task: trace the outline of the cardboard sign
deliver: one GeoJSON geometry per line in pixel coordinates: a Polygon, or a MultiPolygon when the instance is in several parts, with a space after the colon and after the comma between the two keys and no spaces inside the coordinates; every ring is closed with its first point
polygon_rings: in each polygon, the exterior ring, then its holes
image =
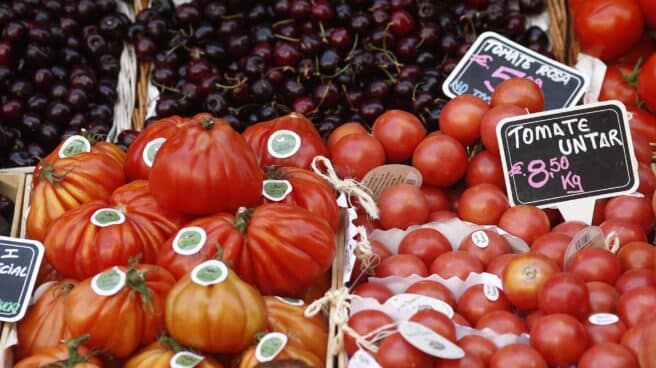
{"type": "Polygon", "coordinates": [[[0,236],[0,321],[11,322],[15,322],[22,319],[28,307],[43,256],[44,250],[43,245],[37,241],[5,237],[0,236]]]}
{"type": "Polygon", "coordinates": [[[588,82],[587,78],[580,72],[563,64],[539,54],[504,37],[494,32],[486,32],[481,34],[445,81],[443,85],[443,90],[446,95],[452,98],[463,94],[473,94],[489,103],[496,86],[506,80],[513,78],[526,78],[532,80],[541,87],[545,97],[545,110],[557,109],[576,105],[586,90],[588,82]]]}
{"type": "Polygon", "coordinates": [[[496,127],[509,201],[511,205],[527,204],[542,207],[558,207],[567,220],[578,220],[590,223],[595,199],[631,193],[637,189],[639,184],[637,161],[635,157],[625,106],[615,101],[594,104],[504,119],[496,127]]]}

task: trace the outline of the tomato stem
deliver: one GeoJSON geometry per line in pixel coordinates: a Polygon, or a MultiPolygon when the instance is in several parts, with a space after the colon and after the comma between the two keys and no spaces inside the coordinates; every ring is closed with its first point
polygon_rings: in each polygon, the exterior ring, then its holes
{"type": "Polygon", "coordinates": [[[145,279],[148,273],[152,272],[156,270],[156,268],[151,269],[147,271],[141,271],[137,270],[135,264],[129,267],[127,274],[127,282],[128,286],[136,292],[141,295],[142,301],[146,308],[146,311],[154,315],[155,313],[154,307],[152,301],[152,294],[146,283],[145,279]]]}
{"type": "Polygon", "coordinates": [[[631,73],[626,74],[628,73],[621,72],[622,75],[627,84],[633,87],[637,87],[638,85],[638,78],[641,70],[642,58],[641,56],[637,61],[631,73]]]}
{"type": "Polygon", "coordinates": [[[206,130],[210,130],[214,127],[215,123],[213,118],[211,117],[209,117],[201,123],[203,128],[206,130]]]}
{"type": "Polygon", "coordinates": [[[182,352],[180,351],[185,351],[185,348],[173,338],[167,335],[163,335],[158,338],[158,342],[162,345],[169,348],[169,349],[175,353],[182,352]]]}
{"type": "Polygon", "coordinates": [[[91,354],[87,356],[80,356],[78,352],[78,348],[91,337],[89,334],[85,334],[76,338],[66,341],[66,345],[68,354],[68,358],[67,359],[51,363],[45,366],[46,367],[72,368],[79,364],[87,362],[90,358],[97,354],[97,352],[91,354]]]}
{"type": "Polygon", "coordinates": [[[240,233],[245,234],[249,224],[251,215],[252,215],[252,210],[248,209],[245,207],[240,207],[237,211],[234,222],[234,226],[240,233]]]}
{"type": "Polygon", "coordinates": [[[266,178],[269,179],[281,179],[282,177],[282,173],[280,169],[277,165],[272,165],[267,167],[266,168],[266,178]]]}

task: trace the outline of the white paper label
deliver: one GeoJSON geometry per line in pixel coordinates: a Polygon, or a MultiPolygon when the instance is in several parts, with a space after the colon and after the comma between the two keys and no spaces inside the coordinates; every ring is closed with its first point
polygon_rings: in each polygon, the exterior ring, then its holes
{"type": "Polygon", "coordinates": [[[448,304],[440,300],[422,295],[403,293],[402,294],[398,294],[388,299],[384,304],[384,306],[388,306],[399,311],[398,312],[403,315],[411,316],[422,310],[428,309],[432,309],[445,314],[448,318],[453,318],[454,314],[453,308],[448,304]]]}
{"type": "Polygon", "coordinates": [[[497,301],[499,298],[499,291],[496,286],[490,283],[484,283],[483,285],[483,289],[485,297],[490,301],[493,302],[497,301]]]}
{"type": "Polygon", "coordinates": [[[73,156],[79,153],[91,151],[91,145],[89,141],[85,137],[78,135],[73,135],[66,139],[61,146],[58,152],[58,158],[65,158],[73,156]]]}
{"type": "Polygon", "coordinates": [[[363,350],[358,350],[349,360],[348,368],[382,368],[371,355],[367,352],[363,350]]]}
{"type": "Polygon", "coordinates": [[[296,306],[302,306],[304,305],[304,301],[302,299],[298,299],[286,297],[283,297],[275,296],[275,298],[289,305],[296,306]]]}
{"type": "Polygon", "coordinates": [[[256,360],[260,362],[265,362],[272,361],[285,347],[287,343],[288,339],[286,335],[282,333],[274,332],[266,335],[261,339],[256,348],[255,352],[256,360]]]}
{"type": "Polygon", "coordinates": [[[278,130],[269,137],[267,144],[267,148],[270,155],[276,158],[287,158],[292,156],[298,152],[301,146],[301,137],[296,133],[290,130],[278,130]]]}
{"type": "Polygon", "coordinates": [[[106,227],[114,225],[121,224],[125,222],[125,215],[121,212],[113,208],[103,208],[98,210],[93,213],[90,219],[91,223],[99,227],[106,227]]]}
{"type": "Polygon", "coordinates": [[[366,237],[366,231],[362,232],[359,232],[357,227],[353,223],[357,217],[357,211],[353,208],[347,208],[346,213],[346,217],[347,215],[344,237],[344,264],[343,283],[345,284],[350,281],[356,261],[355,249],[358,242],[353,238],[359,233],[363,233],[366,237]]]}
{"type": "Polygon", "coordinates": [[[126,275],[119,267],[115,267],[94,276],[91,282],[91,289],[97,294],[101,296],[110,296],[119,292],[126,284],[126,275]]]}
{"type": "Polygon", "coordinates": [[[403,321],[398,325],[399,332],[403,338],[415,347],[425,353],[435,357],[447,359],[460,359],[464,357],[465,353],[461,348],[449,340],[423,325],[412,321],[403,321]]]}
{"type": "Polygon", "coordinates": [[[157,153],[161,147],[162,144],[166,142],[166,138],[160,137],[161,138],[156,138],[147,143],[142,153],[142,158],[144,162],[148,167],[152,167],[154,161],[157,153]]]}
{"type": "Polygon", "coordinates": [[[605,236],[600,227],[591,226],[581,230],[573,237],[565,251],[563,264],[564,264],[565,271],[571,258],[577,253],[583,249],[591,247],[605,247],[605,236]]]}
{"type": "Polygon", "coordinates": [[[471,234],[472,243],[473,242],[477,247],[481,248],[485,248],[488,247],[489,243],[489,238],[485,232],[486,231],[476,231],[471,234]]]}
{"type": "Polygon", "coordinates": [[[216,260],[208,260],[196,266],[191,273],[191,278],[193,282],[202,286],[207,286],[217,284],[222,282],[228,277],[228,271],[227,267],[223,262],[216,260]]]}
{"type": "Polygon", "coordinates": [[[596,313],[589,316],[588,319],[591,324],[601,326],[611,325],[616,323],[619,321],[619,317],[617,315],[610,313],[596,313]]]}
{"type": "Polygon", "coordinates": [[[173,248],[176,253],[182,255],[193,255],[200,251],[205,244],[207,236],[205,230],[200,227],[186,227],[179,230],[173,241],[173,248]]]}
{"type": "Polygon", "coordinates": [[[262,195],[266,198],[272,201],[279,202],[285,199],[293,190],[292,184],[287,180],[264,180],[263,185],[262,191],[262,195]]]}
{"type": "Polygon", "coordinates": [[[170,363],[170,368],[192,368],[196,366],[202,362],[205,358],[201,355],[195,354],[191,352],[186,351],[182,351],[177,353],[171,358],[170,363]]]}

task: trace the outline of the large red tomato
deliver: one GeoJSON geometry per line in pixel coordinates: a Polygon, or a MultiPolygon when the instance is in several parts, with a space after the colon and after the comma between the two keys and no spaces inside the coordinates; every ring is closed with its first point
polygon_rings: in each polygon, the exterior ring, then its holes
{"type": "Polygon", "coordinates": [[[399,110],[388,110],[376,119],[372,127],[372,135],[381,142],[384,148],[387,161],[396,163],[407,161],[412,155],[416,147],[424,137],[426,133],[424,127],[417,117],[410,113],[399,110]]]}
{"type": "Polygon", "coordinates": [[[471,324],[476,325],[481,318],[486,314],[492,311],[499,310],[511,311],[511,306],[503,292],[490,284],[478,284],[470,287],[462,294],[458,300],[456,311],[465,317],[471,324]]]}
{"type": "Polygon", "coordinates": [[[506,118],[523,115],[527,113],[526,110],[513,104],[502,104],[494,107],[487,111],[483,116],[481,122],[481,140],[485,148],[490,152],[499,157],[499,146],[496,133],[496,127],[500,121],[506,118]]]}
{"type": "Polygon", "coordinates": [[[266,295],[299,296],[331,266],[336,250],[334,232],[325,220],[303,209],[283,204],[265,204],[252,211],[240,211],[235,218],[235,228],[245,236],[243,242],[230,242],[222,245],[224,250],[224,258],[231,263],[238,274],[246,281],[257,286],[266,295]]]}
{"type": "Polygon", "coordinates": [[[504,292],[509,301],[518,308],[527,310],[534,309],[538,306],[538,293],[540,289],[549,278],[559,270],[558,266],[550,260],[542,255],[528,253],[514,257],[508,264],[503,272],[502,277],[504,292]]]}
{"type": "Polygon", "coordinates": [[[656,220],[651,204],[650,200],[644,197],[630,196],[626,195],[612,198],[607,204],[605,208],[605,219],[624,219],[635,223],[643,227],[643,228],[647,233],[651,231],[656,220]]]}
{"type": "Polygon", "coordinates": [[[87,348],[79,345],[87,340],[89,336],[80,336],[80,337],[70,340],[65,343],[61,343],[51,347],[45,348],[15,364],[13,368],[33,368],[57,366],[81,368],[102,368],[104,364],[97,358],[92,356],[92,352],[87,348]]]}
{"type": "Polygon", "coordinates": [[[400,183],[387,187],[380,195],[377,202],[380,212],[380,223],[384,229],[396,228],[405,229],[410,226],[426,223],[429,217],[429,207],[423,192],[418,188],[408,184],[400,183]]]}
{"type": "Polygon", "coordinates": [[[265,204],[275,202],[287,204],[303,208],[324,219],[330,224],[333,230],[337,231],[340,221],[340,212],[336,200],[335,192],[330,184],[313,172],[308,170],[294,167],[270,167],[267,173],[267,180],[265,180],[263,187],[263,195],[265,204]]]}
{"type": "Polygon", "coordinates": [[[398,332],[385,338],[380,345],[379,350],[375,356],[377,362],[384,368],[410,367],[419,368],[432,368],[434,361],[433,357],[417,349],[403,338],[398,332]]]}
{"type": "Polygon", "coordinates": [[[505,192],[505,185],[503,168],[499,157],[489,151],[485,150],[477,153],[469,162],[465,177],[465,181],[468,187],[484,183],[491,184],[497,187],[501,190],[505,192]]]}
{"type": "MultiPolygon", "coordinates": [[[[348,326],[361,336],[366,335],[382,327],[393,323],[395,321],[383,311],[375,310],[363,310],[351,315],[348,322],[348,326]]],[[[344,344],[346,352],[350,357],[358,350],[358,346],[352,336],[348,334],[344,334],[344,344]]]]}
{"type": "Polygon", "coordinates": [[[548,366],[546,362],[539,352],[530,346],[524,344],[516,343],[514,344],[506,345],[495,352],[491,357],[489,367],[492,368],[505,368],[509,367],[520,368],[547,368],[548,366]]]}
{"type": "Polygon", "coordinates": [[[495,107],[509,104],[524,108],[532,113],[543,111],[545,102],[543,93],[540,87],[534,81],[523,78],[513,78],[502,82],[496,86],[491,98],[490,106],[495,107]]]}
{"type": "Polygon", "coordinates": [[[462,194],[458,202],[458,214],[462,220],[482,225],[493,225],[497,224],[502,216],[508,209],[509,205],[505,194],[496,186],[491,184],[484,183],[467,188],[462,194]]]}
{"type": "Polygon", "coordinates": [[[313,124],[301,114],[293,113],[268,121],[255,124],[246,129],[242,134],[244,138],[253,149],[262,167],[274,165],[283,166],[291,166],[305,168],[309,168],[316,155],[328,156],[328,152],[321,138],[313,124]]]}
{"type": "Polygon", "coordinates": [[[171,338],[162,336],[155,342],[147,346],[136,353],[124,364],[123,368],[168,368],[173,366],[174,357],[176,362],[182,358],[194,359],[192,358],[202,359],[199,363],[193,366],[199,368],[224,368],[221,364],[214,359],[208,356],[204,356],[193,353],[195,355],[176,355],[183,352],[192,353],[186,350],[171,338]]]}
{"type": "Polygon", "coordinates": [[[29,308],[25,316],[18,324],[18,343],[17,358],[24,358],[34,354],[42,349],[55,346],[62,341],[71,337],[69,332],[64,322],[64,303],[66,295],[72,290],[76,282],[72,280],[66,280],[61,282],[55,283],[44,292],[34,305],[29,308]]]}
{"type": "Polygon", "coordinates": [[[562,272],[554,275],[546,281],[539,291],[538,296],[538,307],[545,314],[563,313],[571,315],[579,319],[583,318],[590,312],[590,304],[588,288],[583,278],[571,272],[562,272]]]}
{"type": "Polygon", "coordinates": [[[31,206],[27,220],[26,229],[28,238],[43,241],[51,223],[64,213],[92,200],[105,200],[109,197],[113,190],[125,183],[123,167],[120,163],[106,155],[95,153],[81,153],[64,159],[60,159],[52,165],[41,168],[40,181],[33,189],[31,199],[31,206]]]}
{"type": "MultiPolygon", "coordinates": [[[[92,348],[98,348],[117,357],[128,357],[139,345],[151,343],[164,331],[164,299],[176,280],[166,270],[149,265],[137,265],[128,269],[121,267],[113,267],[93,277],[81,281],[68,295],[65,302],[64,320],[72,336],[91,335],[86,345],[92,348]]],[[[190,322],[187,317],[183,323],[190,322]]]]}
{"type": "Polygon", "coordinates": [[[466,171],[468,159],[464,146],[457,140],[445,134],[436,134],[426,137],[417,147],[412,158],[412,165],[418,169],[422,175],[424,183],[439,187],[447,187],[452,185],[459,181],[464,175],[466,171]]]}
{"type": "Polygon", "coordinates": [[[631,49],[640,39],[643,32],[644,21],[641,9],[636,0],[587,0],[576,9],[574,23],[576,36],[581,46],[582,51],[593,56],[598,57],[607,62],[615,59],[631,49]]]}
{"type": "Polygon", "coordinates": [[[398,252],[400,254],[412,254],[422,259],[426,265],[426,267],[430,267],[430,265],[436,257],[446,252],[453,250],[453,248],[448,239],[440,232],[431,228],[421,228],[409,232],[402,240],[399,245],[398,252]]]}
{"type": "MultiPolygon", "coordinates": [[[[580,359],[577,366],[579,368],[594,368],[602,366],[606,368],[639,368],[638,363],[634,355],[625,347],[617,343],[607,342],[594,345],[583,354],[580,359]]],[[[650,367],[647,365],[643,365],[640,367],[650,367]]]]}
{"type": "Polygon", "coordinates": [[[619,317],[629,328],[650,321],[654,316],[654,308],[656,308],[656,287],[648,286],[643,286],[627,291],[620,296],[617,307],[619,317]]]}
{"type": "Polygon", "coordinates": [[[193,121],[179,129],[160,147],[150,172],[149,179],[153,195],[162,207],[183,213],[201,215],[235,210],[241,206],[251,206],[260,203],[263,175],[253,151],[242,137],[224,120],[215,118],[208,114],[199,114],[190,119],[193,121]]]}
{"type": "Polygon", "coordinates": [[[473,144],[479,139],[481,132],[481,120],[484,114],[489,110],[490,106],[483,100],[473,95],[462,95],[456,97],[447,103],[442,110],[439,120],[439,127],[442,132],[456,139],[465,146],[473,144]]]}
{"type": "Polygon", "coordinates": [[[345,136],[336,143],[330,153],[336,171],[339,176],[343,178],[353,178],[357,180],[362,180],[368,172],[377,167],[385,164],[385,153],[383,145],[377,139],[370,135],[357,133],[345,136]]]}
{"type": "Polygon", "coordinates": [[[184,217],[163,209],[157,203],[151,194],[148,181],[138,180],[125,185],[114,191],[108,201],[92,201],[64,214],[53,223],[44,240],[47,260],[64,276],[79,279],[89,277],[111,266],[127,266],[131,257],[141,256],[143,262],[152,263],[156,261],[161,245],[184,221],[184,217]]]}
{"type": "Polygon", "coordinates": [[[588,337],[584,328],[578,320],[571,316],[566,314],[550,314],[537,320],[530,331],[531,339],[531,345],[540,352],[547,362],[552,366],[568,366],[575,364],[588,347],[589,341],[588,337]]]}
{"type": "Polygon", "coordinates": [[[600,101],[617,100],[628,106],[634,106],[637,102],[637,92],[635,87],[629,84],[628,82],[637,83],[637,72],[635,76],[631,76],[631,68],[627,66],[609,65],[606,71],[599,99],[600,101]]]}
{"type": "Polygon", "coordinates": [[[142,179],[147,180],[156,155],[160,147],[165,141],[173,136],[184,126],[192,123],[194,119],[187,119],[176,115],[159,120],[145,128],[136,138],[129,147],[125,163],[125,172],[128,180],[142,179]]]}
{"type": "Polygon", "coordinates": [[[656,93],[649,86],[656,83],[656,55],[652,55],[642,67],[638,81],[638,96],[648,107],[652,112],[656,112],[656,93]]]}
{"type": "Polygon", "coordinates": [[[190,273],[179,280],[173,287],[166,298],[165,317],[166,327],[171,336],[186,346],[206,352],[221,353],[239,353],[251,344],[256,333],[264,331],[266,327],[266,308],[260,293],[253,287],[242,280],[221,261],[211,260],[201,264],[190,273]]]}
{"type": "Polygon", "coordinates": [[[482,316],[476,324],[476,329],[482,330],[483,329],[488,328],[500,334],[505,334],[509,333],[517,335],[528,332],[525,321],[513,313],[506,310],[494,310],[482,316]]]}
{"type": "Polygon", "coordinates": [[[501,255],[511,253],[512,249],[506,240],[496,232],[492,230],[484,229],[480,230],[474,231],[464,238],[460,245],[459,250],[464,251],[474,256],[480,260],[484,268],[487,268],[492,261],[501,255]]]}
{"type": "Polygon", "coordinates": [[[533,243],[538,237],[549,232],[550,228],[550,222],[548,217],[544,211],[536,207],[528,205],[517,205],[507,209],[499,219],[498,226],[508,232],[521,238],[529,244],[533,243]]]}

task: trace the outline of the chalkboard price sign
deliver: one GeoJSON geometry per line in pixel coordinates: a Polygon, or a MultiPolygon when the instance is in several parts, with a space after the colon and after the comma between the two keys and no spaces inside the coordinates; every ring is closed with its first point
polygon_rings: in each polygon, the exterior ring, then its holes
{"type": "Polygon", "coordinates": [[[15,322],[22,319],[27,309],[37,277],[44,251],[43,245],[37,241],[13,238],[0,236],[0,321],[11,322],[15,322]]]}
{"type": "Polygon", "coordinates": [[[512,41],[494,32],[486,32],[480,35],[443,84],[443,90],[446,95],[452,98],[463,94],[473,94],[489,103],[493,92],[496,86],[505,80],[513,78],[526,78],[532,80],[541,87],[545,97],[545,110],[559,109],[576,105],[585,91],[588,82],[584,75],[576,70],[554,60],[550,59],[512,41]]]}
{"type": "Polygon", "coordinates": [[[557,207],[559,203],[583,199],[601,198],[635,192],[639,184],[636,159],[634,154],[626,110],[623,104],[613,101],[520,116],[502,120],[497,127],[497,134],[510,204],[525,204],[543,207],[557,207]]]}

